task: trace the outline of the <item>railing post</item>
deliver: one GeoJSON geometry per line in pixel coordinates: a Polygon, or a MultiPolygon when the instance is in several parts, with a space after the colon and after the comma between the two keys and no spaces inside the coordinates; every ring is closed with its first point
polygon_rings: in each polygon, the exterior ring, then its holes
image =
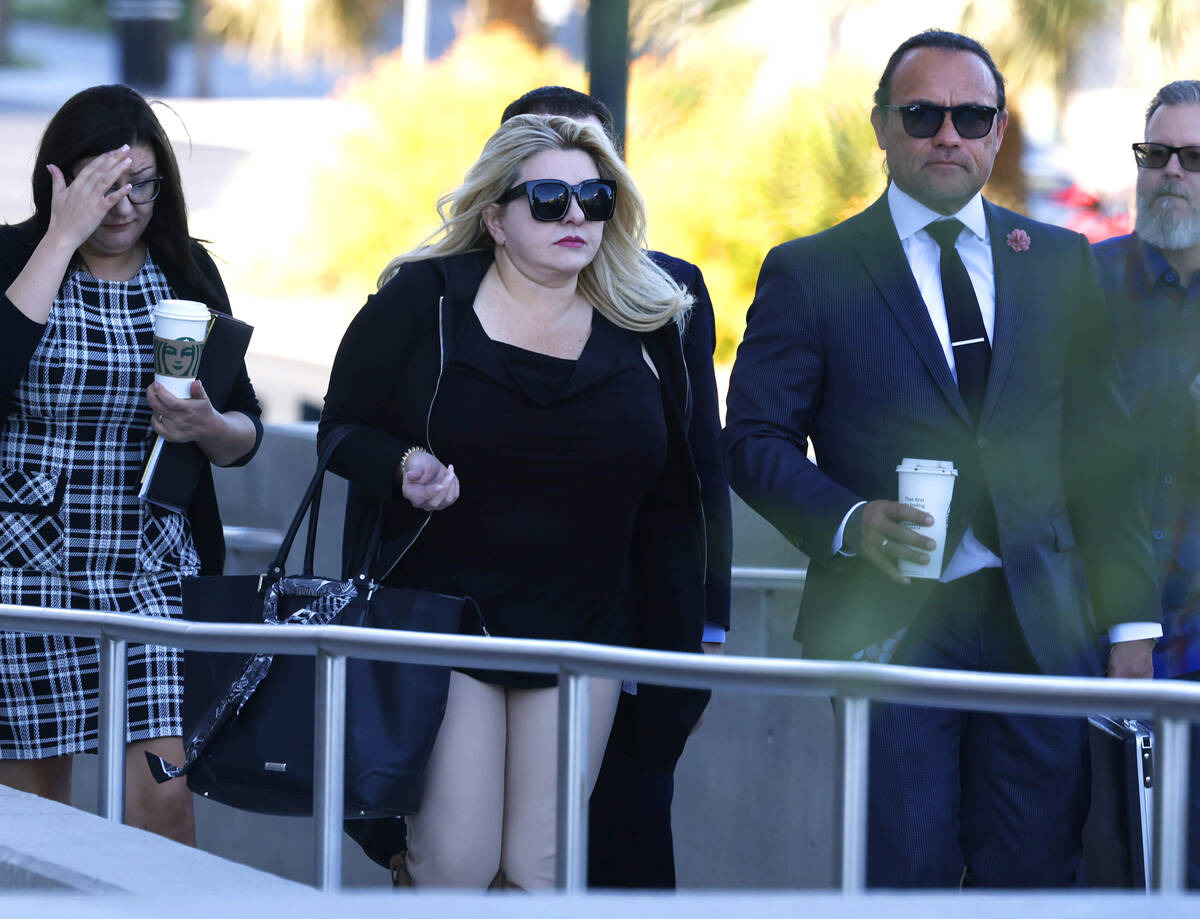
{"type": "Polygon", "coordinates": [[[314,757],[314,810],[316,840],[315,863],[315,879],[317,888],[323,891],[337,891],[341,884],[342,838],[345,768],[344,741],[345,729],[346,657],[319,649],[316,655],[314,757]]]}
{"type": "Polygon", "coordinates": [[[100,816],[118,823],[123,822],[125,797],[125,765],[127,714],[127,641],[102,634],[99,640],[100,673],[99,678],[98,721],[99,785],[98,812],[100,816]]]}
{"type": "Polygon", "coordinates": [[[843,893],[856,893],[865,890],[869,764],[870,699],[846,697],[835,702],[837,743],[835,768],[838,793],[835,798],[834,830],[835,836],[835,884],[840,886],[843,893]]]}
{"type": "Polygon", "coordinates": [[[1183,893],[1186,886],[1187,846],[1187,812],[1190,746],[1190,723],[1185,719],[1156,716],[1156,742],[1157,756],[1154,799],[1155,808],[1153,853],[1154,887],[1159,892],[1183,893]]]}
{"type": "Polygon", "coordinates": [[[589,676],[559,670],[558,718],[557,821],[557,846],[556,877],[558,890],[576,893],[583,892],[587,886],[588,786],[589,676]]]}

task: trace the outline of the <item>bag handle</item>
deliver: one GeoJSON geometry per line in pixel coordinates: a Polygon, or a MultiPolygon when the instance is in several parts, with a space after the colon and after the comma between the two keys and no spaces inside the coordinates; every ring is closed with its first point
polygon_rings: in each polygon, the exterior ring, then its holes
{"type": "Polygon", "coordinates": [[[267,576],[274,578],[283,577],[284,567],[306,513],[310,515],[305,551],[305,572],[311,574],[315,544],[320,499],[324,475],[335,450],[348,435],[355,429],[355,425],[344,425],[331,432],[319,455],[317,466],[290,524],[279,549],[268,569],[267,576]]]}
{"type": "MultiPolygon", "coordinates": [[[[313,577],[315,550],[324,477],[336,449],[347,436],[355,430],[355,425],[347,424],[334,429],[328,437],[319,455],[317,466],[280,547],[267,572],[267,578],[278,579],[284,575],[285,566],[301,524],[307,512],[308,518],[302,576],[313,577]]],[[[372,563],[380,554],[385,508],[385,502],[375,499],[376,511],[371,537],[361,570],[352,579],[361,590],[370,584],[372,563]]]]}
{"type": "MultiPolygon", "coordinates": [[[[303,576],[312,576],[314,568],[315,546],[318,528],[319,514],[323,494],[324,472],[328,471],[326,462],[325,468],[320,470],[321,474],[316,483],[316,488],[312,498],[308,516],[308,522],[302,570],[303,576]]],[[[346,435],[342,435],[337,438],[339,443],[346,435]]],[[[328,460],[332,461],[332,449],[328,460]]],[[[317,460],[320,467],[321,460],[317,460]]]]}

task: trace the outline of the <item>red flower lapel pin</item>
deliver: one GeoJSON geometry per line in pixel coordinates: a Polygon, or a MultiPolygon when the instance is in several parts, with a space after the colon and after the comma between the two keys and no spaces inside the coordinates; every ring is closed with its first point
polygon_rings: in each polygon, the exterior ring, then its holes
{"type": "Polygon", "coordinates": [[[1026,251],[1030,248],[1031,242],[1029,235],[1024,229],[1014,229],[1006,236],[1006,244],[1015,252],[1022,252],[1026,251]]]}

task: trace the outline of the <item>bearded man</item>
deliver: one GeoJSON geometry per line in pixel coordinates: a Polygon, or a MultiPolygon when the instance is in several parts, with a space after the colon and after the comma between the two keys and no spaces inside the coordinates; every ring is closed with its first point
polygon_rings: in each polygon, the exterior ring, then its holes
{"type": "MultiPolygon", "coordinates": [[[[1188,80],[1169,83],[1157,92],[1146,111],[1144,142],[1132,144],[1138,172],[1136,232],[1094,246],[1112,317],[1125,396],[1138,427],[1139,477],[1160,579],[1164,635],[1154,651],[1154,676],[1200,680],[1200,440],[1198,424],[1200,401],[1200,216],[1200,81],[1188,80]]],[[[1195,790],[1200,779],[1200,749],[1193,731],[1192,796],[1189,806],[1188,887],[1200,888],[1200,796],[1195,790]]]]}

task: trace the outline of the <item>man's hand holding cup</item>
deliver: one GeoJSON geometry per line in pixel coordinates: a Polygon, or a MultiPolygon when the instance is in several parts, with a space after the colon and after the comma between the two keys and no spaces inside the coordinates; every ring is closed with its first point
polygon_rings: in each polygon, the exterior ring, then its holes
{"type": "Polygon", "coordinates": [[[926,512],[900,502],[880,499],[871,501],[855,510],[845,529],[845,549],[870,561],[897,583],[910,584],[910,578],[901,573],[896,562],[901,558],[921,566],[929,562],[930,557],[927,553],[936,547],[934,540],[915,531],[912,525],[927,527],[934,523],[934,518],[926,512]]]}

